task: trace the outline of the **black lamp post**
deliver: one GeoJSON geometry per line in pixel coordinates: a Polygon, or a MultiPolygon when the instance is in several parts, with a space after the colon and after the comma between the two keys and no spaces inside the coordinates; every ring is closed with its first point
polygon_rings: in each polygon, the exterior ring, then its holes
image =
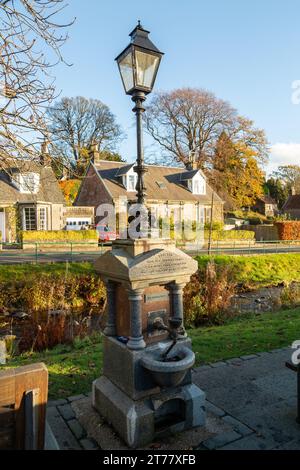
{"type": "Polygon", "coordinates": [[[130,33],[131,41],[122,53],[118,55],[116,59],[126,94],[131,95],[135,105],[133,110],[136,114],[137,130],[137,165],[133,168],[137,174],[137,183],[136,187],[137,193],[137,201],[140,205],[145,203],[146,189],[144,183],[144,173],[147,171],[144,165],[143,138],[142,123],[142,115],[145,110],[143,104],[147,94],[152,91],[160,63],[163,53],[158,50],[148,37],[149,32],[142,28],[140,20],[134,30],[130,33]]]}

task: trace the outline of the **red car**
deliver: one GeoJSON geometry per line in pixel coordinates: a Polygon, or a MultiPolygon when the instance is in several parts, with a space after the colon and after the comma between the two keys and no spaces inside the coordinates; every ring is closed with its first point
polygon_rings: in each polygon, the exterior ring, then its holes
{"type": "Polygon", "coordinates": [[[117,232],[113,230],[110,229],[108,225],[104,225],[100,223],[96,226],[96,230],[98,231],[99,237],[99,241],[107,241],[116,240],[118,237],[117,232]]]}

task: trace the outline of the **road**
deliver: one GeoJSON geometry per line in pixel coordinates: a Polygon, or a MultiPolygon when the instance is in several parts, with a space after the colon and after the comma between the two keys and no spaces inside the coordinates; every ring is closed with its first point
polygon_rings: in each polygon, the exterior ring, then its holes
{"type": "MultiPolygon", "coordinates": [[[[4,250],[0,251],[0,264],[5,265],[29,263],[35,263],[64,262],[68,261],[73,262],[93,261],[110,247],[101,247],[98,251],[76,252],[38,252],[37,254],[34,252],[28,252],[21,250],[4,250]]],[[[212,249],[212,254],[250,255],[251,254],[300,253],[300,246],[289,246],[285,247],[271,246],[266,246],[260,247],[256,246],[249,249],[249,247],[229,248],[224,248],[212,249]]],[[[189,255],[194,256],[203,254],[207,254],[207,247],[206,249],[195,251],[196,250],[186,251],[189,255]]]]}
{"type": "Polygon", "coordinates": [[[0,265],[22,264],[27,263],[38,263],[61,262],[67,262],[65,261],[74,262],[93,261],[105,251],[99,250],[100,251],[94,252],[89,251],[85,253],[78,253],[62,252],[52,253],[54,252],[45,253],[39,252],[41,253],[35,254],[36,253],[23,252],[23,250],[6,250],[0,252],[0,265]]]}

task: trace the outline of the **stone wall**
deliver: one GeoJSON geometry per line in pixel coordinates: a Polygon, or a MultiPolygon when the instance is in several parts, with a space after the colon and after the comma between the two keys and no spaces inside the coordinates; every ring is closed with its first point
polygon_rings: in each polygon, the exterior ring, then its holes
{"type": "Polygon", "coordinates": [[[255,232],[255,237],[256,241],[274,241],[279,240],[278,231],[276,226],[272,225],[244,225],[239,228],[240,230],[244,230],[251,231],[255,232]]]}
{"type": "Polygon", "coordinates": [[[99,178],[93,166],[90,166],[88,172],[86,176],[82,182],[78,195],[74,204],[74,206],[90,206],[94,207],[95,215],[95,222],[97,223],[96,211],[98,206],[103,203],[112,203],[112,199],[104,185],[99,178]]]}

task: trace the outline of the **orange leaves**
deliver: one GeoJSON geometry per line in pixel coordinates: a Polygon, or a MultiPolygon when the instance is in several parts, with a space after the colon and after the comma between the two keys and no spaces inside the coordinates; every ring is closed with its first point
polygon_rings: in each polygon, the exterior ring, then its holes
{"type": "Polygon", "coordinates": [[[280,222],[277,222],[276,224],[278,231],[278,235],[280,240],[300,240],[300,221],[284,221],[280,222]]]}

